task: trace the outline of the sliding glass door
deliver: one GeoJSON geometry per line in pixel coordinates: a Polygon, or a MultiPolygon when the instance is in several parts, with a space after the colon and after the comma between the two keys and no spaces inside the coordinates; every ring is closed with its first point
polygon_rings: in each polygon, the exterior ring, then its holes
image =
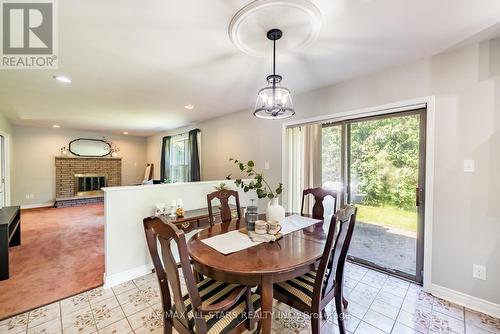
{"type": "Polygon", "coordinates": [[[324,186],[332,187],[340,191],[342,203],[351,203],[358,207],[357,222],[349,255],[350,259],[417,281],[422,282],[423,254],[423,219],[424,215],[423,188],[425,177],[425,109],[407,112],[360,119],[356,119],[325,125],[322,134],[322,173],[324,186]]]}

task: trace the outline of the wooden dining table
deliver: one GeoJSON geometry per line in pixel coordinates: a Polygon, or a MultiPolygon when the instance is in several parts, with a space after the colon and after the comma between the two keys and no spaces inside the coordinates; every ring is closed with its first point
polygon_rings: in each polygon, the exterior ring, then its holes
{"type": "Polygon", "coordinates": [[[306,228],[287,234],[275,242],[264,243],[233,253],[225,255],[208,246],[200,240],[247,227],[244,218],[224,223],[216,224],[201,231],[192,237],[188,242],[188,249],[193,262],[193,266],[196,271],[204,275],[223,282],[254,286],[260,286],[261,292],[261,305],[262,333],[270,334],[272,328],[273,284],[285,281],[304,274],[316,267],[322,255],[330,222],[319,222],[306,228]]]}

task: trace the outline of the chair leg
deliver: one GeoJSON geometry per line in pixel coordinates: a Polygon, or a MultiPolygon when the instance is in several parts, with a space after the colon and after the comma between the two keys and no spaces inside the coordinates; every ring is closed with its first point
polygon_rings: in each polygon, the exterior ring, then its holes
{"type": "Polygon", "coordinates": [[[168,321],[164,320],[164,334],[172,334],[172,326],[168,321]]]}
{"type": "Polygon", "coordinates": [[[344,318],[345,318],[343,310],[342,299],[342,295],[339,293],[335,295],[335,304],[338,320],[339,330],[340,334],[345,334],[344,318]]]}
{"type": "Polygon", "coordinates": [[[195,278],[195,282],[198,283],[199,283],[204,279],[202,274],[198,273],[197,271],[193,270],[194,276],[195,278]]]}
{"type": "Polygon", "coordinates": [[[346,308],[348,307],[348,302],[343,296],[342,298],[342,303],[345,309],[346,308]]]}
{"type": "Polygon", "coordinates": [[[323,321],[324,320],[327,320],[328,316],[327,317],[327,313],[325,309],[324,308],[321,312],[323,321]]]}
{"type": "Polygon", "coordinates": [[[320,323],[321,319],[319,316],[319,314],[315,313],[317,314],[311,314],[311,330],[312,334],[320,334],[320,323]]]}

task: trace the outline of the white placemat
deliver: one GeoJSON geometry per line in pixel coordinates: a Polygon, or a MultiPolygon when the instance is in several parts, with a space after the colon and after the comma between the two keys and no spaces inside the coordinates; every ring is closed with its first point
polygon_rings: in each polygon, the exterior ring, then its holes
{"type": "Polygon", "coordinates": [[[285,235],[293,232],[310,226],[319,222],[321,222],[321,220],[309,218],[310,217],[305,217],[295,214],[297,215],[286,216],[282,224],[281,234],[285,235]]]}
{"type": "MultiPolygon", "coordinates": [[[[262,243],[263,242],[254,242],[245,234],[238,231],[233,231],[201,240],[202,242],[221,253],[225,255],[249,248],[262,243]]],[[[321,220],[305,217],[298,215],[293,215],[285,218],[282,224],[282,228],[281,233],[284,235],[308,227],[321,221],[321,220]]]]}
{"type": "Polygon", "coordinates": [[[263,242],[253,242],[247,235],[240,232],[237,230],[233,231],[219,235],[201,240],[203,242],[207,245],[225,255],[249,248],[262,243],[263,242]]]}

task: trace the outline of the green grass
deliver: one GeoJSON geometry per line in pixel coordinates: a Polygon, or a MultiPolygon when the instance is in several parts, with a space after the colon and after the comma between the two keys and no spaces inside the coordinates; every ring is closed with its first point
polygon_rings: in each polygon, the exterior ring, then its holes
{"type": "Polygon", "coordinates": [[[382,225],[388,227],[396,228],[408,231],[416,232],[417,226],[417,213],[415,212],[406,211],[393,207],[377,207],[361,205],[355,205],[358,207],[357,220],[367,223],[382,225]]]}

